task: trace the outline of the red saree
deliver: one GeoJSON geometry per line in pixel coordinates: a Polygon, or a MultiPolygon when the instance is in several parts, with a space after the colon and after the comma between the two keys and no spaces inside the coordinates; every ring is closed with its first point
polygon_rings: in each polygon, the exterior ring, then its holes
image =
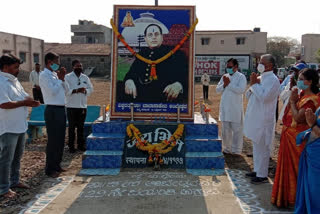
{"type": "MultiPolygon", "coordinates": [[[[290,207],[294,206],[296,197],[296,189],[298,173],[299,161],[300,155],[304,148],[304,144],[300,146],[296,146],[296,137],[299,133],[308,129],[310,127],[305,123],[301,124],[297,124],[293,118],[291,113],[290,106],[287,106],[283,119],[283,127],[280,140],[280,145],[278,157],[276,173],[274,181],[272,192],[271,202],[275,205],[279,207],[290,207]]],[[[303,108],[305,109],[310,108],[315,112],[318,107],[320,103],[319,96],[315,95],[308,95],[300,97],[300,98],[297,104],[297,109],[299,110],[303,108]]]]}

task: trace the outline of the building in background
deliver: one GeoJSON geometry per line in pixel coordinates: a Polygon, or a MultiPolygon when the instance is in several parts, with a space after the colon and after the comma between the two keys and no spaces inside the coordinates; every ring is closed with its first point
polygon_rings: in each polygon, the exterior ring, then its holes
{"type": "Polygon", "coordinates": [[[260,28],[256,28],[253,30],[208,31],[196,31],[196,39],[195,44],[196,48],[195,53],[196,53],[195,68],[195,76],[198,77],[202,75],[205,70],[209,75],[218,77],[225,73],[225,66],[228,59],[232,57],[238,59],[241,72],[248,76],[253,71],[260,56],[266,53],[267,45],[267,32],[260,32],[260,28]]]}
{"type": "Polygon", "coordinates": [[[60,55],[60,60],[61,66],[65,66],[68,72],[72,71],[72,66],[71,64],[73,60],[77,59],[82,62],[85,74],[89,76],[106,77],[110,77],[111,61],[111,47],[110,47],[112,35],[112,30],[105,26],[96,24],[92,21],[83,20],[79,20],[78,25],[71,25],[71,31],[74,35],[71,38],[71,43],[45,43],[45,53],[52,51],[60,55]]]}
{"type": "Polygon", "coordinates": [[[105,26],[96,24],[92,21],[83,20],[79,20],[78,25],[71,25],[71,32],[75,34],[71,37],[71,40],[72,44],[111,44],[112,32],[111,28],[109,28],[105,26]]]}
{"type": "Polygon", "coordinates": [[[67,71],[70,72],[72,71],[72,61],[76,59],[80,60],[83,65],[84,73],[89,76],[110,77],[111,60],[111,56],[110,52],[111,50],[110,45],[106,44],[79,44],[57,43],[45,43],[45,53],[50,52],[54,52],[60,55],[60,62],[61,66],[66,67],[67,71]]]}
{"type": "Polygon", "coordinates": [[[301,40],[301,59],[307,62],[308,63],[317,63],[317,52],[320,48],[320,34],[303,34],[301,40]]]}
{"type": "Polygon", "coordinates": [[[43,64],[44,52],[44,41],[40,39],[24,36],[13,34],[2,32],[0,32],[0,55],[7,53],[10,53],[15,55],[21,59],[21,60],[25,63],[21,64],[20,68],[22,71],[31,72],[34,68],[34,64],[36,63],[40,63],[43,68],[44,62],[43,64]]]}

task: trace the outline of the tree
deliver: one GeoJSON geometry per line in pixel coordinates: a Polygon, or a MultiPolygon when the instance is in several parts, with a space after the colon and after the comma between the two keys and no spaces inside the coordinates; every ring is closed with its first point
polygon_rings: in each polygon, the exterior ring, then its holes
{"type": "Polygon", "coordinates": [[[288,37],[269,37],[267,40],[267,53],[269,53],[271,54],[275,57],[276,63],[278,67],[282,67],[285,66],[285,56],[288,56],[289,52],[294,53],[298,54],[298,53],[300,50],[300,44],[298,40],[288,37]]]}

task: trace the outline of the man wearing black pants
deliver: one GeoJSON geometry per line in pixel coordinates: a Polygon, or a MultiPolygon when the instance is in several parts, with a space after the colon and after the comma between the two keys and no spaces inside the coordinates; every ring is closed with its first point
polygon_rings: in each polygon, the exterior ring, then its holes
{"type": "Polygon", "coordinates": [[[203,85],[203,98],[204,100],[208,100],[208,93],[210,81],[210,76],[205,72],[204,72],[201,78],[201,81],[203,85]]]}
{"type": "Polygon", "coordinates": [[[69,129],[69,152],[74,154],[75,150],[75,129],[77,129],[77,140],[78,148],[81,152],[86,150],[84,134],[84,125],[86,117],[87,107],[87,97],[93,92],[93,87],[91,83],[89,78],[83,73],[83,69],[82,65],[79,60],[75,60],[72,62],[73,72],[69,73],[65,78],[67,90],[66,99],[67,114],[68,118],[69,126],[68,131],[69,129]]]}
{"type": "Polygon", "coordinates": [[[33,86],[32,90],[33,94],[34,100],[38,100],[42,105],[44,103],[43,98],[43,97],[40,86],[39,85],[39,77],[41,72],[40,69],[40,65],[41,64],[37,63],[35,65],[35,70],[33,70],[30,74],[29,79],[30,81],[33,86]]]}
{"type": "Polygon", "coordinates": [[[75,148],[74,141],[75,143],[75,129],[77,129],[77,139],[78,149],[81,151],[85,151],[86,149],[84,135],[84,124],[86,117],[87,109],[83,108],[67,108],[67,115],[69,123],[68,133],[69,135],[69,139],[68,144],[70,153],[74,153],[76,151],[75,148]]]}
{"type": "Polygon", "coordinates": [[[60,173],[66,171],[61,168],[61,164],[63,153],[65,141],[66,120],[65,107],[65,95],[66,87],[64,81],[66,71],[64,67],[59,70],[59,56],[54,53],[50,52],[45,55],[45,62],[46,66],[43,72],[42,71],[39,78],[39,82],[43,95],[44,99],[44,103],[47,105],[45,111],[45,118],[47,133],[48,140],[46,150],[46,164],[45,171],[46,175],[54,178],[58,177],[60,173]]]}

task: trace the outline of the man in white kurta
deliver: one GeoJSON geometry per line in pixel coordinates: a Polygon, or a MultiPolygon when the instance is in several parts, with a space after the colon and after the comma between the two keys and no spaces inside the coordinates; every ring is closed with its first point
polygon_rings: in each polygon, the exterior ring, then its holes
{"type": "Polygon", "coordinates": [[[247,177],[251,177],[254,184],[258,184],[267,182],[268,170],[270,154],[270,151],[274,135],[274,131],[276,120],[275,114],[276,110],[277,101],[280,91],[280,84],[278,79],[273,72],[273,68],[275,64],[275,60],[271,55],[267,54],[262,56],[258,69],[261,74],[260,80],[255,73],[252,73],[250,77],[250,88],[247,90],[246,95],[248,102],[244,123],[244,135],[253,141],[253,152],[254,172],[246,174],[247,177]]]}
{"type": "Polygon", "coordinates": [[[216,91],[218,93],[222,93],[220,104],[219,119],[222,123],[222,140],[223,152],[226,153],[241,154],[243,145],[243,95],[245,91],[247,84],[246,76],[238,71],[238,61],[235,59],[229,59],[227,66],[227,74],[223,75],[218,84],[216,91]]]}

